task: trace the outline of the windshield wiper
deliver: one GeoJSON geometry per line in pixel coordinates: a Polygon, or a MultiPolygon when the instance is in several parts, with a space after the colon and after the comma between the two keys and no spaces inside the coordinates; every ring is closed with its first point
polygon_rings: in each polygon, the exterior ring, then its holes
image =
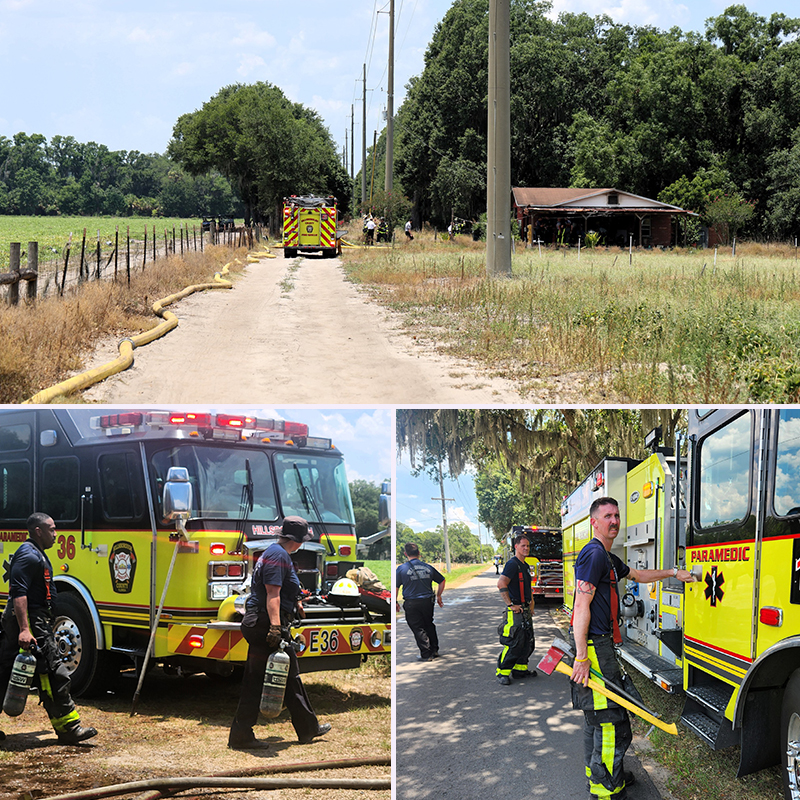
{"type": "Polygon", "coordinates": [[[240,512],[237,524],[237,528],[239,535],[235,552],[240,552],[244,541],[246,522],[254,506],[254,487],[249,459],[245,459],[246,482],[242,487],[242,493],[240,501],[240,512]]]}
{"type": "Polygon", "coordinates": [[[305,507],[307,510],[311,507],[316,515],[319,524],[326,538],[330,556],[334,556],[336,553],[322,517],[320,513],[313,495],[309,487],[305,486],[299,467],[295,461],[293,467],[296,473],[302,492],[305,507]]]}

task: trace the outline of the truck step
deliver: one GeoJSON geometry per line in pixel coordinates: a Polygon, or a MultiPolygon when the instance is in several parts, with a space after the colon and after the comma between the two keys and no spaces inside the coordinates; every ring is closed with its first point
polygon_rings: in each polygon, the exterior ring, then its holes
{"type": "Polygon", "coordinates": [[[733,687],[723,684],[711,686],[692,686],[687,689],[687,697],[694,700],[705,709],[716,716],[723,716],[733,693],[733,687]]]}
{"type": "Polygon", "coordinates": [[[620,657],[626,662],[653,682],[660,686],[665,691],[673,693],[682,687],[682,670],[673,663],[649,651],[645,648],[627,640],[618,650],[620,657]]]}
{"type": "Polygon", "coordinates": [[[695,686],[689,687],[680,721],[703,740],[714,750],[720,750],[740,743],[739,734],[733,730],[731,722],[723,715],[734,689],[726,684],[719,683],[714,685],[695,686]]]}

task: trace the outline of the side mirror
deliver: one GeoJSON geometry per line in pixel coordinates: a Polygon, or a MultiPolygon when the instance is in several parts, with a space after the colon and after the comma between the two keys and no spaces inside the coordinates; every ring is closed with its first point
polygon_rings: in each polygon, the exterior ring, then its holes
{"type": "Polygon", "coordinates": [[[180,467],[170,467],[167,474],[167,478],[163,490],[162,504],[163,520],[164,524],[186,519],[190,516],[192,505],[192,488],[189,478],[188,468],[180,467]]]}
{"type": "Polygon", "coordinates": [[[379,497],[379,525],[386,526],[391,522],[391,483],[388,481],[383,481],[381,488],[381,493],[379,497]]]}

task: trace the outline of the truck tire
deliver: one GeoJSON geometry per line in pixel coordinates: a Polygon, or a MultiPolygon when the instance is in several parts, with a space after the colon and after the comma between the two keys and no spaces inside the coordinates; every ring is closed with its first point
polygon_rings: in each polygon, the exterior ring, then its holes
{"type": "Polygon", "coordinates": [[[786,800],[800,800],[800,670],[796,670],[791,676],[787,684],[782,703],[781,724],[781,745],[783,772],[784,796],[786,800]]]}
{"type": "Polygon", "coordinates": [[[285,258],[295,258],[297,254],[296,248],[284,248],[283,253],[285,258]]]}
{"type": "Polygon", "coordinates": [[[96,638],[89,614],[83,601],[75,592],[62,592],[56,595],[55,608],[54,631],[57,649],[68,669],[71,679],[71,693],[73,697],[87,696],[101,692],[105,689],[116,669],[115,661],[107,651],[97,651],[96,638]]]}

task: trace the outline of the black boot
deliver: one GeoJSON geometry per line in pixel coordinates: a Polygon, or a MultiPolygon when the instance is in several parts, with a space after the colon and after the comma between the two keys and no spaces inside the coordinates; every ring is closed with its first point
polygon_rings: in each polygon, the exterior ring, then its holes
{"type": "Polygon", "coordinates": [[[58,741],[62,744],[74,745],[93,737],[97,735],[97,730],[92,727],[83,727],[78,723],[75,724],[61,732],[57,732],[58,741]]]}

